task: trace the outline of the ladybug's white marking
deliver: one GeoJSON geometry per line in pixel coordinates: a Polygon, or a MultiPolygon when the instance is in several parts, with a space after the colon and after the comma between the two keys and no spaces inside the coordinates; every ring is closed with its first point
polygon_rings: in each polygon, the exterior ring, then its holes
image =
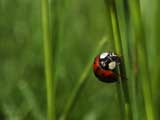
{"type": "Polygon", "coordinates": [[[111,56],[118,56],[114,54],[116,53],[111,52],[111,56]]]}
{"type": "Polygon", "coordinates": [[[101,64],[103,67],[106,67],[106,63],[102,61],[101,64]]]}
{"type": "Polygon", "coordinates": [[[108,56],[109,53],[105,52],[106,53],[102,53],[100,56],[100,59],[103,59],[108,56]]]}
{"type": "Polygon", "coordinates": [[[113,61],[109,63],[108,66],[110,70],[111,70],[115,69],[116,65],[116,63],[117,62],[113,61]]]}

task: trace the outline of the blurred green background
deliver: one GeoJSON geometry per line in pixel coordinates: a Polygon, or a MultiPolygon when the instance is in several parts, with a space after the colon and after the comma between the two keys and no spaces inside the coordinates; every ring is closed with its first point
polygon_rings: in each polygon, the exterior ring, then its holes
{"type": "MultiPolygon", "coordinates": [[[[0,71],[0,120],[47,120],[47,105],[44,66],[43,34],[42,30],[41,13],[41,2],[38,0],[0,0],[0,64],[1,62],[0,71]]],[[[112,51],[114,48],[110,17],[110,13],[106,7],[103,0],[55,0],[51,3],[51,14],[54,18],[53,27],[54,32],[52,33],[57,42],[55,46],[57,47],[57,58],[55,70],[56,74],[56,114],[57,120],[60,118],[70,94],[89,61],[94,58],[93,53],[96,53],[97,46],[102,39],[107,40],[99,52],[108,50],[112,51]]],[[[110,84],[105,84],[98,81],[93,74],[91,67],[87,80],[78,96],[73,108],[69,114],[69,120],[122,120],[121,109],[119,106],[119,99],[118,99],[116,83],[110,84]]],[[[147,35],[147,42],[149,53],[155,58],[153,51],[149,48],[153,48],[151,39],[155,36],[155,39],[159,37],[154,34],[153,35],[155,25],[152,24],[154,20],[152,20],[154,11],[146,8],[154,8],[155,4],[151,4],[145,0],[141,0],[142,4],[142,11],[146,33],[152,33],[147,35]]],[[[159,106],[158,98],[160,97],[160,93],[157,93],[159,83],[157,81],[152,84],[157,86],[152,88],[155,96],[156,96],[154,100],[155,105],[159,106]]],[[[138,93],[137,98],[139,98],[138,105],[144,107],[143,99],[141,99],[141,93],[138,93]]],[[[144,115],[144,111],[136,111],[143,115],[144,115]]],[[[140,119],[134,119],[137,120],[145,120],[145,117],[140,119]]],[[[152,64],[150,57],[148,62],[152,64]]],[[[139,85],[135,85],[139,91],[139,85]]]]}
{"type": "MultiPolygon", "coordinates": [[[[0,100],[1,120],[46,120],[46,93],[45,88],[43,44],[42,38],[41,15],[40,0],[1,0],[0,3],[0,63],[1,61],[0,74],[1,78],[0,85],[0,100]]],[[[104,39],[111,40],[110,31],[106,14],[105,6],[103,1],[81,0],[69,0],[67,1],[63,0],[57,1],[56,0],[55,6],[59,13],[58,18],[58,30],[59,48],[58,60],[56,69],[57,73],[57,77],[56,82],[57,82],[56,99],[57,116],[59,117],[62,112],[67,99],[83,70],[93,52],[95,52],[99,40],[104,39]]],[[[93,120],[98,119],[102,120],[106,117],[109,119],[119,119],[119,114],[115,97],[115,89],[114,85],[107,85],[97,81],[91,72],[86,83],[85,87],[79,97],[73,111],[70,116],[72,120],[93,120]]],[[[109,50],[113,45],[107,42],[107,47],[105,44],[103,51],[108,47],[109,50]]]]}

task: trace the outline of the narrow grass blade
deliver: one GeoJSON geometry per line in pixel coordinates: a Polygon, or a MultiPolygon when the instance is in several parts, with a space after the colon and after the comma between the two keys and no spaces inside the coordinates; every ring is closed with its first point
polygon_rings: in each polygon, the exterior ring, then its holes
{"type": "Polygon", "coordinates": [[[135,40],[137,49],[137,57],[136,55],[138,62],[139,79],[141,82],[144,100],[145,105],[145,109],[147,120],[154,120],[155,118],[154,112],[154,108],[152,98],[151,88],[150,83],[151,77],[150,79],[149,73],[147,57],[146,43],[145,34],[144,25],[143,27],[141,12],[140,5],[140,1],[138,0],[135,0],[131,1],[133,2],[129,1],[129,5],[131,21],[134,29],[135,40]]]}
{"type": "Polygon", "coordinates": [[[75,86],[72,93],[71,94],[67,102],[65,107],[64,108],[64,112],[63,112],[61,117],[60,120],[66,120],[70,112],[74,106],[74,104],[75,104],[78,97],[83,88],[84,85],[90,72],[91,72],[91,68],[93,63],[93,59],[94,57],[97,53],[98,52],[100,51],[102,47],[107,41],[106,37],[104,37],[99,43],[98,47],[97,45],[97,50],[96,50],[88,63],[85,67],[80,77],[79,78],[78,82],[75,86]]]}
{"type": "Polygon", "coordinates": [[[52,40],[51,34],[51,30],[50,25],[51,27],[51,23],[50,19],[51,21],[50,12],[49,1],[47,0],[41,0],[41,4],[42,22],[43,38],[44,44],[44,52],[45,66],[46,82],[47,96],[47,100],[48,116],[48,120],[56,120],[55,105],[55,82],[54,78],[55,78],[54,76],[55,72],[54,61],[55,61],[53,57],[54,56],[53,53],[53,46],[54,44],[52,40]]]}
{"type": "MultiPolygon", "coordinates": [[[[112,28],[111,28],[113,32],[113,36],[114,42],[115,50],[118,54],[123,56],[123,52],[121,42],[122,44],[121,39],[119,25],[117,14],[116,6],[115,1],[115,0],[107,2],[109,1],[106,0],[107,3],[105,4],[108,4],[108,8],[110,12],[110,13],[112,28]]],[[[131,108],[129,98],[130,100],[129,96],[129,92],[127,82],[125,79],[119,79],[119,83],[117,84],[118,90],[117,89],[118,94],[120,94],[121,95],[119,99],[120,99],[121,103],[119,103],[124,105],[122,106],[124,110],[123,115],[124,113],[124,119],[129,120],[131,120],[132,119],[131,114],[131,108]]],[[[122,63],[120,65],[120,74],[121,74],[126,77],[125,65],[122,57],[122,63]]]]}
{"type": "MultiPolygon", "coordinates": [[[[130,49],[133,48],[134,44],[129,44],[131,40],[130,33],[129,13],[128,6],[128,1],[126,0],[116,0],[116,5],[118,17],[119,27],[120,31],[121,41],[123,53],[124,60],[125,62],[126,74],[128,81],[129,91],[129,95],[130,99],[131,109],[133,120],[138,120],[139,118],[138,106],[137,101],[136,86],[136,82],[135,78],[136,78],[134,74],[134,65],[131,54],[130,49]]],[[[134,57],[134,52],[132,54],[134,57]]]]}

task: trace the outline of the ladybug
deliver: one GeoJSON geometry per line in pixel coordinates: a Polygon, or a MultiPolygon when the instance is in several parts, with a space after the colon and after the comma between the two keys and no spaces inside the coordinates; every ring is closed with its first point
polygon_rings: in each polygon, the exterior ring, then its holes
{"type": "Polygon", "coordinates": [[[96,77],[101,81],[109,83],[118,81],[119,74],[118,76],[117,68],[121,62],[121,57],[116,54],[113,52],[106,52],[102,53],[99,55],[95,57],[93,66],[93,70],[96,77]]]}

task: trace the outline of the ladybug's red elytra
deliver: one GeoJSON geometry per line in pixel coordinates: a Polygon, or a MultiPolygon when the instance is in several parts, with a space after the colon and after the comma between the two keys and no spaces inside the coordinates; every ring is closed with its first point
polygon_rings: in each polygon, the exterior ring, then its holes
{"type": "Polygon", "coordinates": [[[121,62],[121,57],[116,54],[112,52],[106,52],[102,53],[99,55],[95,57],[93,66],[93,70],[96,77],[101,81],[110,83],[111,82],[115,82],[117,81],[119,76],[118,75],[117,71],[117,67],[121,62]]]}

